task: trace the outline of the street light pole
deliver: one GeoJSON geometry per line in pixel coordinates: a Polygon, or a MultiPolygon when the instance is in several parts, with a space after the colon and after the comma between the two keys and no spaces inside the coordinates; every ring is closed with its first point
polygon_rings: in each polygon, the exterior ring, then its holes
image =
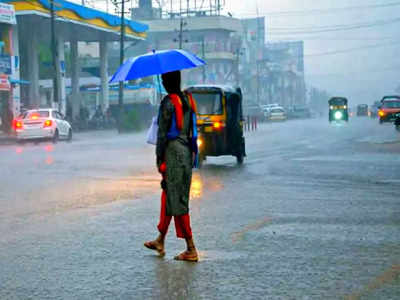
{"type": "MultiPolygon", "coordinates": [[[[205,55],[205,38],[203,34],[202,39],[202,57],[204,61],[206,60],[205,55]]],[[[206,81],[206,71],[205,66],[202,66],[202,75],[203,85],[206,81]]]]}
{"type": "Polygon", "coordinates": [[[59,103],[59,91],[58,86],[59,86],[57,73],[58,71],[57,62],[58,64],[58,52],[56,39],[55,28],[55,15],[54,4],[54,0],[50,0],[50,13],[51,41],[51,48],[53,64],[54,73],[53,78],[53,102],[58,103],[59,103]]]}
{"type": "MultiPolygon", "coordinates": [[[[116,5],[121,4],[121,16],[120,37],[120,65],[122,65],[124,61],[124,52],[125,30],[125,2],[129,1],[127,0],[121,0],[121,2],[114,1],[115,6],[116,5]]],[[[123,108],[124,86],[124,84],[121,80],[119,83],[118,104],[118,119],[117,124],[119,134],[122,130],[123,108]]]]}
{"type": "Polygon", "coordinates": [[[180,22],[179,38],[179,49],[182,49],[183,31],[183,19],[181,15],[180,22]]]}
{"type": "MultiPolygon", "coordinates": [[[[124,12],[125,7],[124,2],[125,4],[125,0],[122,0],[121,5],[121,22],[120,43],[120,65],[122,65],[124,61],[124,46],[125,26],[125,10],[124,12]]],[[[119,81],[119,99],[118,103],[119,107],[119,122],[118,131],[121,132],[123,113],[123,101],[124,85],[123,81],[119,81]]]]}
{"type": "Polygon", "coordinates": [[[239,71],[240,57],[241,53],[240,49],[241,48],[237,49],[236,66],[236,85],[239,86],[240,86],[239,79],[239,71]]]}

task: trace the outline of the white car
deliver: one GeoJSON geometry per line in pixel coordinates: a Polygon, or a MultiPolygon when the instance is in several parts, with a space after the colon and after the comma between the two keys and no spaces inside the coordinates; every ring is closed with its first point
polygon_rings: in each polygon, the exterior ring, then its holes
{"type": "Polygon", "coordinates": [[[270,109],[266,115],[267,120],[272,121],[285,121],[287,118],[284,108],[280,107],[274,107],[270,109]]]}
{"type": "Polygon", "coordinates": [[[280,107],[279,104],[275,103],[272,104],[260,105],[261,110],[265,112],[267,112],[271,110],[271,109],[276,107],[280,107]]]}
{"type": "Polygon", "coordinates": [[[61,113],[54,109],[37,109],[35,110],[29,110],[25,112],[13,121],[13,126],[17,140],[20,141],[24,140],[43,139],[51,139],[56,143],[60,138],[70,141],[72,138],[72,129],[70,124],[66,121],[61,113]]]}

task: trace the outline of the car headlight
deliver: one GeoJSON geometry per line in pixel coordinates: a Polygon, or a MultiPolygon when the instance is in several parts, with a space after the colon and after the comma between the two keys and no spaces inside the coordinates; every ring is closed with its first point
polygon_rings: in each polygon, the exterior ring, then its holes
{"type": "Polygon", "coordinates": [[[335,112],[334,116],[336,120],[338,120],[342,119],[343,115],[343,113],[339,111],[338,111],[336,112],[335,112]]]}

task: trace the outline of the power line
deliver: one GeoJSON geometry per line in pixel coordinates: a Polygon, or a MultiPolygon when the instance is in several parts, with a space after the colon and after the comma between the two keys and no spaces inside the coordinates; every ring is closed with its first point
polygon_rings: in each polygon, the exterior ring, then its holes
{"type": "Polygon", "coordinates": [[[351,48],[340,50],[326,52],[310,54],[305,54],[304,57],[312,57],[321,56],[334,55],[339,54],[352,52],[362,50],[370,49],[375,48],[388,47],[395,46],[399,44],[400,44],[400,41],[396,41],[396,42],[387,43],[383,44],[377,44],[359,47],[351,48]]]}
{"type": "Polygon", "coordinates": [[[361,26],[367,26],[385,24],[388,22],[392,23],[393,22],[399,22],[400,18],[393,18],[395,19],[383,20],[377,20],[373,21],[356,23],[348,24],[326,25],[318,26],[294,27],[271,27],[268,29],[277,31],[302,30],[311,30],[318,29],[316,30],[334,29],[338,29],[350,27],[361,26]]]}
{"type": "Polygon", "coordinates": [[[276,35],[282,35],[305,34],[309,34],[320,33],[341,31],[345,31],[380,26],[388,25],[400,22],[400,18],[395,18],[388,20],[380,20],[372,22],[359,23],[343,25],[336,25],[313,27],[303,27],[293,28],[295,27],[289,28],[275,28],[271,27],[269,34],[276,35]]]}
{"type": "MultiPolygon", "coordinates": [[[[299,10],[295,11],[280,11],[265,13],[260,14],[270,17],[280,17],[285,16],[290,17],[294,17],[307,15],[326,14],[336,13],[341,11],[348,12],[354,10],[368,9],[385,8],[396,6],[400,6],[400,2],[396,1],[398,2],[393,2],[384,4],[380,4],[359,6],[352,6],[336,8],[324,9],[299,10]]],[[[239,14],[239,16],[255,16],[258,14],[252,12],[248,14],[239,14]]]]}
{"type": "Polygon", "coordinates": [[[356,71],[348,71],[341,73],[332,73],[310,74],[306,74],[306,77],[347,77],[347,75],[361,74],[372,73],[377,73],[392,72],[397,71],[395,72],[400,72],[400,66],[395,66],[397,67],[390,67],[379,69],[367,69],[356,71]]]}
{"type": "MultiPolygon", "coordinates": [[[[371,37],[373,38],[368,37],[364,38],[360,37],[323,37],[319,36],[319,37],[312,36],[308,36],[308,37],[301,38],[301,40],[306,41],[314,41],[312,40],[320,41],[324,40],[325,41],[381,41],[396,40],[399,38],[397,37],[371,37]]],[[[291,38],[282,38],[284,39],[279,39],[279,41],[293,41],[293,39],[291,38]]]]}

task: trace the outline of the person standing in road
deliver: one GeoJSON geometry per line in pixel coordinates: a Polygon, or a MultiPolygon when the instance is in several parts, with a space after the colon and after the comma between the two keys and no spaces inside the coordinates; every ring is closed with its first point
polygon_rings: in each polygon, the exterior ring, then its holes
{"type": "Polygon", "coordinates": [[[189,207],[189,199],[192,174],[192,168],[194,164],[196,148],[196,135],[195,113],[196,109],[194,100],[190,94],[184,94],[181,90],[181,73],[177,71],[162,74],[162,82],[168,94],[162,101],[160,107],[158,123],[159,127],[157,136],[156,155],[157,167],[163,178],[161,184],[163,191],[161,201],[161,207],[160,220],[158,225],[159,235],[155,240],[143,243],[145,247],[157,251],[161,256],[165,255],[164,244],[165,239],[172,216],[174,216],[175,225],[177,237],[185,239],[187,246],[186,250],[175,257],[176,260],[193,261],[198,262],[198,254],[194,243],[190,224],[189,207]]]}

